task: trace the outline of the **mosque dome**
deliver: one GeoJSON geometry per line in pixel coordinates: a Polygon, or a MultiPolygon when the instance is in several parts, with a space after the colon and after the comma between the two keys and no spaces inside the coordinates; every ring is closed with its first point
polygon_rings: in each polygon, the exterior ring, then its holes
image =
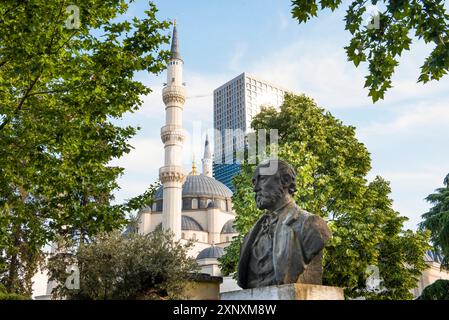
{"type": "MultiPolygon", "coordinates": [[[[200,231],[204,231],[204,230],[200,224],[194,219],[188,216],[182,215],[181,218],[181,229],[183,230],[200,231]]],[[[156,230],[158,228],[162,228],[162,223],[160,223],[156,226],[156,230]]]]}
{"type": "MultiPolygon", "coordinates": [[[[198,197],[217,198],[221,198],[230,199],[232,196],[232,191],[226,186],[224,184],[213,178],[200,173],[199,175],[188,175],[182,187],[182,197],[198,197]]],[[[159,187],[155,195],[155,200],[161,200],[163,197],[163,188],[159,187]]]]}
{"type": "Polygon", "coordinates": [[[425,254],[425,261],[431,262],[435,262],[441,264],[443,261],[443,257],[439,254],[431,250],[427,250],[425,254]]]}
{"type": "Polygon", "coordinates": [[[224,225],[221,231],[221,234],[226,234],[237,233],[237,232],[234,227],[234,223],[235,221],[236,220],[232,219],[228,221],[227,221],[224,225]]]}
{"type": "Polygon", "coordinates": [[[204,231],[200,224],[194,219],[188,216],[182,215],[181,219],[181,229],[184,230],[203,231],[204,231]]]}
{"type": "Polygon", "coordinates": [[[219,258],[224,255],[224,250],[220,247],[215,246],[211,246],[202,250],[198,255],[196,259],[197,260],[209,258],[215,258],[215,259],[219,258]]]}

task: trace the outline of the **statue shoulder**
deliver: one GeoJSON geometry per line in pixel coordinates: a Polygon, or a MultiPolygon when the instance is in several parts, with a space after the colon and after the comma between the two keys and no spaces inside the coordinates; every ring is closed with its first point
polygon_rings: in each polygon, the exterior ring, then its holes
{"type": "Polygon", "coordinates": [[[319,216],[311,213],[301,209],[298,212],[299,217],[298,221],[302,221],[297,225],[296,231],[302,245],[304,256],[305,262],[309,263],[313,257],[317,254],[323,249],[327,242],[332,236],[331,232],[325,220],[319,216]]]}
{"type": "Polygon", "coordinates": [[[315,214],[311,213],[296,206],[295,206],[291,216],[295,217],[294,225],[296,230],[304,237],[315,235],[319,235],[320,238],[327,240],[331,237],[331,233],[326,221],[321,217],[315,214]]]}

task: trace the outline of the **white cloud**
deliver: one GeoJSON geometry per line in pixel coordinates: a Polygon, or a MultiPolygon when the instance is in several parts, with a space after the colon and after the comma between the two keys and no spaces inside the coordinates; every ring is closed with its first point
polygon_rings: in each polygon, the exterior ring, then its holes
{"type": "MultiPolygon", "coordinates": [[[[421,222],[421,215],[429,210],[431,205],[424,199],[436,189],[443,186],[443,179],[449,169],[447,167],[435,165],[426,165],[424,166],[417,166],[413,168],[407,168],[407,170],[383,171],[379,173],[382,177],[391,182],[392,194],[392,198],[394,199],[393,208],[403,215],[411,219],[405,224],[407,228],[416,229],[419,222],[421,222]]],[[[374,173],[370,173],[370,178],[374,178],[374,173]]]]}
{"type": "MultiPolygon", "coordinates": [[[[190,124],[194,121],[201,121],[204,127],[208,126],[212,127],[213,105],[213,90],[230,79],[228,75],[212,75],[197,73],[187,70],[186,69],[184,79],[186,83],[187,98],[184,106],[183,119],[184,127],[190,124]]],[[[150,83],[145,83],[153,89],[152,93],[142,98],[144,102],[142,108],[135,113],[138,117],[142,117],[148,120],[152,120],[151,126],[156,123],[161,127],[165,124],[165,106],[162,100],[162,83],[165,82],[165,74],[156,78],[159,84],[155,86],[150,83]]]]}
{"type": "Polygon", "coordinates": [[[346,61],[345,53],[342,47],[335,51],[335,46],[330,46],[322,42],[311,43],[311,41],[296,41],[285,47],[273,50],[273,54],[263,59],[255,60],[250,66],[248,71],[266,80],[285,87],[299,93],[304,93],[312,97],[321,105],[329,109],[337,108],[360,107],[371,103],[363,86],[364,81],[362,72],[346,61]]]}
{"type": "Polygon", "coordinates": [[[165,108],[162,99],[162,89],[163,87],[162,82],[156,86],[152,86],[148,84],[145,84],[151,86],[152,92],[148,95],[140,97],[143,101],[143,105],[135,114],[139,117],[143,117],[151,119],[159,119],[165,117],[165,108]]]}
{"type": "Polygon", "coordinates": [[[145,174],[145,172],[151,172],[155,168],[160,167],[163,162],[163,145],[160,139],[148,138],[144,138],[136,137],[138,138],[131,139],[129,143],[134,147],[130,152],[119,159],[114,159],[111,163],[111,165],[123,167],[126,173],[135,174],[145,174]]]}
{"type": "Polygon", "coordinates": [[[116,202],[120,202],[143,193],[149,185],[158,179],[158,168],[162,166],[163,162],[163,145],[160,139],[136,137],[129,142],[134,148],[130,152],[119,159],[114,159],[111,163],[111,165],[123,167],[125,169],[124,174],[119,180],[120,190],[115,191],[116,202]]]}
{"type": "Polygon", "coordinates": [[[229,64],[228,66],[231,71],[236,72],[243,72],[241,71],[242,67],[241,64],[242,60],[246,53],[248,49],[248,45],[247,44],[242,42],[237,42],[234,46],[233,54],[229,60],[229,64]]]}
{"type": "Polygon", "coordinates": [[[359,133],[363,136],[375,135],[398,134],[405,134],[425,132],[427,130],[435,130],[440,127],[447,129],[449,122],[449,105],[443,103],[433,104],[429,102],[427,103],[422,103],[416,107],[410,107],[402,108],[402,112],[395,118],[386,122],[376,122],[367,127],[359,129],[359,133]]]}
{"type": "Polygon", "coordinates": [[[290,15],[288,15],[283,11],[279,11],[278,13],[279,23],[279,27],[281,31],[283,31],[287,29],[292,22],[293,20],[290,15]]]}
{"type": "Polygon", "coordinates": [[[339,39],[322,39],[314,40],[308,39],[295,41],[281,48],[274,48],[271,54],[265,57],[255,55],[248,67],[250,73],[299,93],[303,93],[314,98],[321,106],[329,110],[345,108],[367,108],[371,106],[379,108],[412,100],[420,101],[438,94],[443,94],[449,91],[449,82],[444,79],[424,84],[416,82],[420,71],[419,67],[431,50],[431,46],[418,41],[411,47],[411,51],[404,53],[399,62],[400,63],[392,79],[393,87],[388,90],[384,100],[378,101],[374,106],[366,88],[364,88],[365,78],[368,72],[366,63],[362,63],[358,68],[348,61],[344,47],[348,44],[339,39]]]}

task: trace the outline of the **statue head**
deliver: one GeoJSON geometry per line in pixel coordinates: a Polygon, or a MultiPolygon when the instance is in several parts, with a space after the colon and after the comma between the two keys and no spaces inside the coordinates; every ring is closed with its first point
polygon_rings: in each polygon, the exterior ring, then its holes
{"type": "Polygon", "coordinates": [[[269,160],[258,165],[256,169],[252,180],[254,188],[256,204],[259,209],[266,209],[272,211],[283,206],[287,202],[291,201],[291,199],[296,190],[296,174],[292,166],[286,162],[281,160],[269,160]]]}

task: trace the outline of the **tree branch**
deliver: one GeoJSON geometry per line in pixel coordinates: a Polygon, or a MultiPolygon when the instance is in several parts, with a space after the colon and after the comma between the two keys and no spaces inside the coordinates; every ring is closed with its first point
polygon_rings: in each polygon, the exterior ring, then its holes
{"type": "MultiPolygon", "coordinates": [[[[38,75],[35,79],[30,85],[24,95],[21,99],[19,103],[19,104],[14,112],[14,115],[18,113],[22,108],[25,101],[30,95],[30,93],[39,79],[40,77],[40,75],[38,75]]],[[[6,118],[0,126],[0,130],[1,130],[12,120],[12,116],[8,116],[10,117],[6,117],[6,118]]]]}

